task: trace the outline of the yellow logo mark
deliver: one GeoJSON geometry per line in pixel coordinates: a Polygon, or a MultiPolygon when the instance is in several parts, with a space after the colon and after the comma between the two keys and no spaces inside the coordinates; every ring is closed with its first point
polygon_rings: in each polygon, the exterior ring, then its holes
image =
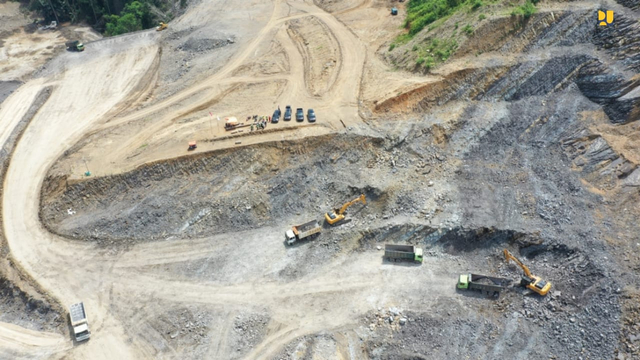
{"type": "Polygon", "coordinates": [[[614,19],[614,13],[611,9],[606,11],[606,16],[605,15],[605,12],[604,12],[600,10],[598,12],[598,17],[599,25],[602,26],[607,26],[607,25],[612,23],[614,19]],[[606,21],[605,20],[605,16],[606,17],[606,21]]]}

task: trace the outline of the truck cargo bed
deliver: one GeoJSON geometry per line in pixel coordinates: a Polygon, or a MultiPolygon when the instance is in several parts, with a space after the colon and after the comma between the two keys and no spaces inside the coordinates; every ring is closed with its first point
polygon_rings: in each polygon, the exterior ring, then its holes
{"type": "Polygon", "coordinates": [[[86,320],[86,315],[83,303],[77,303],[70,306],[70,317],[72,325],[79,322],[86,320]]]}

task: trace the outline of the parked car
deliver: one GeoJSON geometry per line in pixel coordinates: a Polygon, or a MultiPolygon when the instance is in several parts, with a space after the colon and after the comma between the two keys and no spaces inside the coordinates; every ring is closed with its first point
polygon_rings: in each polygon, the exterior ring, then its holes
{"type": "Polygon", "coordinates": [[[315,122],[316,120],[316,115],[313,109],[308,109],[307,116],[308,121],[311,122],[315,122]]]}
{"type": "Polygon", "coordinates": [[[279,121],[281,111],[278,109],[276,109],[273,114],[272,118],[271,119],[271,123],[278,123],[279,121]]]}
{"type": "Polygon", "coordinates": [[[297,108],[296,111],[296,121],[300,122],[304,121],[304,113],[303,108],[297,108]]]}
{"type": "Polygon", "coordinates": [[[283,119],[285,121],[290,121],[292,116],[292,109],[290,105],[287,105],[285,109],[285,111],[283,119]]]}

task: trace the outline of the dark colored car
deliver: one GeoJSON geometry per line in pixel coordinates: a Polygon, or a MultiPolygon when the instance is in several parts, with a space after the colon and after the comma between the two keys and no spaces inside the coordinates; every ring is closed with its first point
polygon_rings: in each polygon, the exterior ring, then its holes
{"type": "Polygon", "coordinates": [[[287,105],[285,109],[285,111],[283,119],[285,121],[290,121],[292,116],[292,110],[291,106],[287,105]]]}
{"type": "Polygon", "coordinates": [[[296,111],[296,121],[300,122],[304,121],[304,113],[303,108],[297,108],[296,111]]]}
{"type": "Polygon", "coordinates": [[[308,109],[307,116],[308,121],[311,122],[315,122],[316,120],[316,115],[313,109],[308,109]]]}
{"type": "Polygon", "coordinates": [[[271,123],[278,123],[281,115],[281,113],[280,109],[276,109],[273,114],[273,115],[271,119],[271,123]]]}

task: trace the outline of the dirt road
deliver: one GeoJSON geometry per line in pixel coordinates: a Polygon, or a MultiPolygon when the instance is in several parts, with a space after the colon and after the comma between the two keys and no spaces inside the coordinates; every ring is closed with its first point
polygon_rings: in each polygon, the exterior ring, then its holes
{"type": "MultiPolygon", "coordinates": [[[[286,84],[275,103],[303,104],[304,108],[315,107],[324,125],[301,128],[295,133],[266,135],[248,142],[293,136],[315,135],[358,121],[358,97],[366,53],[366,46],[335,17],[309,3],[276,1],[269,19],[261,31],[213,76],[166,99],[121,117],[110,117],[147,92],[158,53],[155,32],[147,32],[89,43],[84,54],[65,53],[51,63],[40,78],[29,82],[7,100],[0,109],[3,131],[0,140],[5,140],[43,86],[53,86],[52,94],[33,119],[16,148],[6,176],[3,220],[6,238],[15,264],[64,305],[83,300],[87,309],[93,334],[89,343],[74,346],[69,337],[35,332],[8,324],[0,326],[0,346],[19,357],[49,356],[82,359],[137,359],[157,357],[158,349],[144,341],[145,328],[136,322],[144,312],[137,304],[145,304],[149,299],[220,307],[229,313],[240,312],[244,306],[265,308],[282,327],[272,333],[246,357],[267,359],[293,338],[324,329],[342,326],[357,315],[395,300],[377,297],[383,287],[401,294],[406,284],[398,285],[393,278],[414,270],[381,264],[380,253],[370,253],[356,264],[345,255],[307,279],[284,283],[267,279],[290,263],[296,252],[283,247],[280,227],[243,234],[250,249],[272,249],[271,259],[284,256],[284,261],[267,266],[263,272],[241,262],[227,269],[229,274],[245,273],[243,280],[233,284],[186,281],[166,272],[159,276],[155,268],[210,257],[222,241],[221,237],[188,242],[174,240],[148,246],[140,245],[119,256],[87,243],[71,242],[48,233],[38,219],[40,187],[47,172],[56,159],[89,132],[118,129],[150,116],[155,116],[150,126],[121,142],[108,137],[100,139],[90,155],[79,154],[89,160],[89,166],[107,171],[121,170],[169,155],[165,152],[148,152],[134,161],[126,161],[132,150],[144,144],[163,144],[171,134],[176,118],[194,113],[234,85],[285,80],[286,84]],[[264,78],[232,74],[246,63],[270,35],[280,43],[288,61],[289,73],[264,78]],[[302,57],[308,53],[306,35],[322,38],[326,46],[334,46],[335,58],[327,58],[333,70],[321,97],[311,96],[308,90],[321,75],[310,75],[320,60],[302,57]],[[294,21],[315,26],[312,34],[299,33],[299,42],[293,39],[289,30],[294,21]],[[352,306],[342,306],[346,299],[352,306]]],[[[422,281],[431,281],[433,286],[442,283],[441,275],[429,274],[424,266],[422,281]]],[[[428,307],[430,294],[413,294],[422,297],[421,306],[428,307]]],[[[265,257],[262,250],[254,254],[255,258],[265,257]]],[[[230,146],[232,139],[215,146],[230,146]]]]}

